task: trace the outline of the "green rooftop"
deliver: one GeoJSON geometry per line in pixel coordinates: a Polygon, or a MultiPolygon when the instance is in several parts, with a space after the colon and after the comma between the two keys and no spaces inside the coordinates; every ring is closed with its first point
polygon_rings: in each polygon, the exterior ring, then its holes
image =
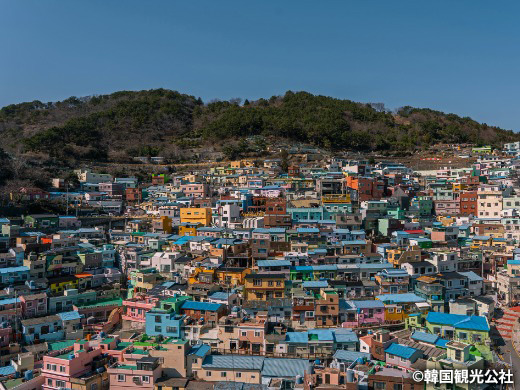
{"type": "Polygon", "coordinates": [[[96,302],[92,303],[87,303],[80,305],[76,306],[80,309],[91,308],[107,306],[115,305],[118,306],[122,306],[122,298],[118,298],[116,299],[104,300],[100,300],[96,302]]]}
{"type": "Polygon", "coordinates": [[[121,365],[115,368],[119,369],[136,370],[137,368],[137,366],[125,365],[121,365]]]}
{"type": "Polygon", "coordinates": [[[73,346],[75,342],[74,340],[64,340],[66,341],[62,341],[51,343],[48,344],[49,348],[49,351],[59,351],[73,346]]]}
{"type": "Polygon", "coordinates": [[[108,338],[104,339],[101,343],[102,344],[109,344],[115,340],[114,338],[108,338]]]}

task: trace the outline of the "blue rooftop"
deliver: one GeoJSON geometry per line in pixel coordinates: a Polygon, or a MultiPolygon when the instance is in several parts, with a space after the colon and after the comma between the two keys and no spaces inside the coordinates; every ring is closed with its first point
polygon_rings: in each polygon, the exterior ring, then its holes
{"type": "Polygon", "coordinates": [[[189,350],[188,355],[195,355],[199,357],[204,357],[209,351],[210,353],[211,348],[209,345],[203,344],[199,344],[195,345],[189,350]]]}
{"type": "Polygon", "coordinates": [[[480,316],[470,316],[464,315],[443,313],[437,312],[429,312],[426,319],[428,322],[437,324],[453,326],[453,327],[463,329],[473,330],[489,332],[490,328],[486,317],[480,316]]]}
{"type": "Polygon", "coordinates": [[[321,281],[305,281],[302,283],[302,287],[305,288],[326,288],[328,287],[328,283],[327,281],[323,281],[319,280],[321,281]]]}
{"type": "Polygon", "coordinates": [[[423,302],[427,301],[424,298],[420,297],[413,293],[405,293],[401,294],[384,294],[376,296],[376,299],[388,304],[409,303],[414,303],[423,302]]]}
{"type": "Polygon", "coordinates": [[[182,304],[182,309],[195,310],[217,311],[221,306],[221,304],[213,303],[202,302],[192,301],[185,301],[183,305],[182,304]]]}
{"type": "Polygon", "coordinates": [[[390,346],[385,349],[385,353],[403,358],[404,359],[409,359],[413,356],[416,351],[418,351],[417,349],[395,343],[392,343],[390,346]]]}
{"type": "Polygon", "coordinates": [[[432,334],[416,330],[411,336],[411,339],[418,341],[424,342],[426,343],[435,344],[439,338],[439,336],[432,334]]]}
{"type": "Polygon", "coordinates": [[[384,304],[380,301],[378,300],[351,300],[353,301],[348,301],[357,309],[361,309],[384,308],[384,304]]]}
{"type": "Polygon", "coordinates": [[[70,312],[57,313],[57,314],[61,319],[63,321],[77,320],[81,319],[81,315],[76,311],[68,311],[70,312]]]}
{"type": "Polygon", "coordinates": [[[370,354],[368,353],[358,352],[346,350],[336,350],[335,354],[333,356],[334,359],[336,359],[340,361],[353,362],[360,358],[364,358],[368,360],[370,360],[370,354]]]}

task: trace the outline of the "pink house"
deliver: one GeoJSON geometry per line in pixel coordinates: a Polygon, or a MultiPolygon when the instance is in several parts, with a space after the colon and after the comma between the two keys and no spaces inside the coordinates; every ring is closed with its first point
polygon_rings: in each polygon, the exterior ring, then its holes
{"type": "Polygon", "coordinates": [[[396,366],[401,369],[405,371],[412,370],[412,365],[418,359],[423,357],[423,352],[418,349],[396,343],[392,343],[385,349],[386,359],[386,365],[396,366]]]}
{"type": "Polygon", "coordinates": [[[24,318],[30,318],[43,316],[47,315],[48,308],[47,307],[47,293],[41,293],[37,294],[20,296],[20,300],[22,307],[22,313],[24,318]]]}
{"type": "Polygon", "coordinates": [[[155,297],[149,297],[142,295],[138,295],[140,296],[123,301],[123,313],[122,317],[123,321],[129,321],[132,323],[138,323],[132,326],[132,328],[138,327],[142,325],[144,327],[146,320],[146,313],[155,307],[159,299],[155,297]]]}
{"type": "Polygon", "coordinates": [[[358,301],[346,301],[347,306],[346,309],[346,321],[342,323],[342,327],[351,328],[382,325],[385,321],[384,305],[381,301],[375,300],[360,300],[358,301]]]}
{"type": "Polygon", "coordinates": [[[181,185],[181,191],[188,197],[199,198],[205,198],[208,196],[209,192],[209,188],[207,184],[205,183],[187,183],[189,184],[185,184],[181,185]]]}
{"type": "Polygon", "coordinates": [[[94,348],[90,346],[89,341],[82,340],[74,344],[73,351],[57,356],[44,356],[43,361],[43,367],[41,373],[44,378],[43,390],[54,390],[57,388],[72,388],[71,379],[92,371],[94,360],[102,360],[102,352],[101,348],[94,348]]]}
{"type": "Polygon", "coordinates": [[[146,356],[136,361],[134,365],[117,363],[110,367],[108,369],[110,384],[110,390],[117,390],[146,389],[153,390],[156,382],[162,376],[162,369],[159,363],[159,358],[146,356]]]}

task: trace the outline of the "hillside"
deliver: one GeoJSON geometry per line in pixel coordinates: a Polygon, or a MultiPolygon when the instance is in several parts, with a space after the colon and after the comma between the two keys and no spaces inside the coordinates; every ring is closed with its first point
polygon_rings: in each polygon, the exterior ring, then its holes
{"type": "Polygon", "coordinates": [[[168,90],[159,89],[139,92],[120,91],[113,94],[81,98],[72,97],[61,102],[45,103],[37,101],[6,106],[0,110],[0,132],[3,148],[12,153],[33,152],[43,154],[55,159],[129,161],[133,155],[162,155],[174,160],[192,147],[228,145],[245,136],[278,137],[311,144],[333,150],[348,149],[362,151],[374,150],[392,152],[420,150],[437,143],[454,143],[497,144],[520,139],[520,134],[479,123],[471,119],[427,109],[404,107],[391,114],[380,105],[370,105],[302,92],[288,92],[284,95],[253,101],[218,101],[205,104],[195,97],[168,90]]]}

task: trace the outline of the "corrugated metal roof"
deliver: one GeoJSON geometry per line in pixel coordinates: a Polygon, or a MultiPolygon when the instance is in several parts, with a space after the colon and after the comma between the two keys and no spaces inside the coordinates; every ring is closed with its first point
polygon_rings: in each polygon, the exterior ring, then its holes
{"type": "Polygon", "coordinates": [[[288,343],[308,343],[308,332],[286,332],[286,336],[285,341],[288,343]]]}
{"type": "Polygon", "coordinates": [[[262,370],[263,364],[265,358],[260,356],[248,356],[226,355],[207,355],[202,364],[202,367],[206,369],[214,368],[217,369],[226,369],[233,370],[231,369],[252,370],[262,370]]]}
{"type": "Polygon", "coordinates": [[[340,328],[333,330],[334,336],[337,343],[358,342],[359,340],[357,334],[353,331],[349,329],[345,328],[340,328]]]}
{"type": "Polygon", "coordinates": [[[312,329],[308,331],[309,336],[312,337],[313,335],[317,336],[319,342],[320,341],[334,341],[334,336],[333,332],[329,329],[312,329]]]}
{"type": "Polygon", "coordinates": [[[297,233],[319,233],[319,229],[317,228],[298,228],[297,231],[297,233]]]}
{"type": "Polygon", "coordinates": [[[299,375],[303,376],[306,371],[311,373],[312,365],[308,360],[300,359],[271,358],[270,358],[265,358],[262,371],[262,377],[287,378],[293,378],[299,375]]]}
{"type": "Polygon", "coordinates": [[[258,260],[257,263],[258,267],[287,267],[291,266],[291,262],[287,260],[258,260]]]}
{"type": "Polygon", "coordinates": [[[302,287],[305,288],[326,288],[329,286],[327,281],[322,280],[324,281],[318,280],[320,281],[305,281],[302,283],[302,287]]]}
{"type": "Polygon", "coordinates": [[[182,309],[195,310],[217,311],[222,305],[217,303],[200,302],[194,301],[185,301],[183,305],[182,304],[182,309]]]}
{"type": "Polygon", "coordinates": [[[212,348],[208,345],[204,344],[198,344],[194,346],[193,346],[188,353],[188,355],[195,355],[200,357],[204,357],[211,349],[212,348]]]}
{"type": "Polygon", "coordinates": [[[420,331],[415,331],[411,336],[412,339],[428,343],[433,344],[439,339],[439,336],[432,334],[420,331]]]}
{"type": "Polygon", "coordinates": [[[68,321],[72,320],[81,319],[81,315],[76,311],[68,311],[70,312],[57,313],[57,314],[61,319],[63,321],[68,321]]]}
{"type": "Polygon", "coordinates": [[[417,349],[395,343],[392,343],[390,346],[385,349],[385,353],[397,356],[406,359],[410,359],[416,351],[419,351],[417,349]]]}
{"type": "Polygon", "coordinates": [[[428,322],[437,324],[453,326],[453,327],[463,329],[473,330],[489,332],[490,328],[486,317],[480,316],[470,316],[454,314],[443,313],[437,312],[429,312],[426,319],[428,322]]]}
{"type": "Polygon", "coordinates": [[[404,293],[402,294],[384,294],[376,296],[376,300],[377,299],[385,303],[414,303],[423,302],[427,301],[424,298],[420,297],[413,293],[404,293]]]}
{"type": "Polygon", "coordinates": [[[381,301],[377,300],[353,300],[348,302],[358,309],[373,308],[384,308],[384,304],[381,301]]]}
{"type": "Polygon", "coordinates": [[[368,360],[370,360],[370,354],[368,353],[359,352],[346,350],[337,350],[333,356],[333,358],[338,360],[340,361],[353,362],[360,358],[364,358],[368,360]]]}

